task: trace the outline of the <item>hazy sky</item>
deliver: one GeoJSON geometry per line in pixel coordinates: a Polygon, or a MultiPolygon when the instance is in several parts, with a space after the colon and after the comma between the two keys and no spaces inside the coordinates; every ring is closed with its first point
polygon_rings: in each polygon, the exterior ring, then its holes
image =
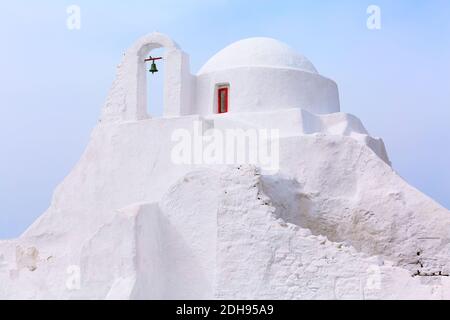
{"type": "MultiPolygon", "coordinates": [[[[342,111],[358,116],[372,135],[383,137],[395,170],[410,183],[450,209],[450,0],[405,0],[341,1],[335,0],[307,1],[180,0],[148,1],[33,1],[15,0],[2,3],[0,7],[0,36],[2,43],[0,54],[0,95],[2,99],[0,109],[0,239],[18,236],[48,207],[54,189],[70,171],[83,152],[115,74],[115,68],[124,52],[138,37],[155,30],[168,34],[191,56],[191,68],[194,73],[216,52],[232,42],[248,37],[259,36],[274,37],[287,43],[308,57],[322,74],[335,80],[339,85],[342,111]],[[81,30],[71,32],[66,25],[66,8],[73,3],[81,8],[81,30]],[[373,3],[381,8],[381,30],[370,30],[366,27],[367,7],[373,3]]],[[[150,113],[159,114],[162,94],[160,76],[152,82],[150,113]]]]}

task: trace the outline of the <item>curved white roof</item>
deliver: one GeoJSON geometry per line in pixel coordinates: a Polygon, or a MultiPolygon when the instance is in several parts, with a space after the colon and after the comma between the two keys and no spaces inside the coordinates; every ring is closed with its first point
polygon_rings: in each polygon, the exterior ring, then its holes
{"type": "Polygon", "coordinates": [[[209,59],[205,65],[199,70],[198,75],[226,69],[245,66],[260,66],[269,67],[292,68],[313,73],[317,73],[317,71],[312,63],[305,57],[297,52],[286,44],[272,38],[259,37],[241,40],[228,46],[209,59]]]}

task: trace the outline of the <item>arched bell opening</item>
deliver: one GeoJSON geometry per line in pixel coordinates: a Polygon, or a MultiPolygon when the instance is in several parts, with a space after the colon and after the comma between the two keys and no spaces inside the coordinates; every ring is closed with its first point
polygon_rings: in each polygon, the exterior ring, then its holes
{"type": "Polygon", "coordinates": [[[165,83],[164,72],[165,68],[162,62],[166,60],[162,55],[166,51],[165,46],[166,45],[156,39],[141,46],[137,53],[138,53],[138,64],[137,68],[138,76],[137,82],[138,104],[138,108],[141,114],[145,114],[145,118],[149,118],[161,116],[163,114],[164,106],[164,91],[165,83]],[[154,63],[158,72],[150,72],[153,63],[154,63]],[[147,60],[150,58],[163,58],[152,61],[147,60]]]}
{"type": "Polygon", "coordinates": [[[149,114],[147,110],[150,110],[150,115],[157,116],[161,114],[161,109],[157,107],[155,108],[148,104],[150,98],[150,103],[156,97],[155,103],[157,103],[160,96],[161,90],[157,91],[162,85],[163,105],[163,110],[162,115],[165,117],[178,116],[186,112],[189,108],[191,100],[190,95],[191,76],[189,70],[189,57],[183,53],[176,43],[166,36],[158,33],[154,33],[138,42],[137,46],[138,70],[138,78],[137,91],[138,99],[137,106],[138,114],[144,115],[144,118],[148,118],[149,114]],[[153,57],[158,55],[158,52],[164,52],[162,60],[155,61],[159,73],[149,73],[151,66],[146,60],[151,56],[153,57]],[[150,90],[155,90],[155,96],[149,97],[148,87],[153,84],[150,90]],[[155,76],[158,79],[148,79],[155,76]]]}
{"type": "Polygon", "coordinates": [[[165,117],[175,117],[190,114],[193,101],[192,89],[195,83],[194,78],[190,73],[189,66],[189,57],[181,50],[177,44],[164,34],[158,33],[153,33],[139,39],[124,55],[124,59],[118,67],[117,75],[113,84],[102,112],[101,120],[106,122],[129,121],[136,121],[148,119],[150,114],[156,116],[161,114],[165,117]],[[156,68],[160,71],[153,73],[154,78],[149,80],[150,75],[146,60],[150,55],[157,56],[160,48],[164,50],[164,57],[163,64],[156,62],[156,68]]]}
{"type": "Polygon", "coordinates": [[[161,47],[150,51],[146,59],[146,87],[147,97],[146,101],[147,105],[146,109],[147,113],[150,117],[162,117],[164,113],[164,82],[165,76],[166,52],[165,48],[161,47]]]}

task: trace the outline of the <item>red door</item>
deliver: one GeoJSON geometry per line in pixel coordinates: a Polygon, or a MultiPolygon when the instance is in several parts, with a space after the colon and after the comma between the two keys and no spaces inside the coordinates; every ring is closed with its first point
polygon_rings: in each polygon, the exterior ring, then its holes
{"type": "Polygon", "coordinates": [[[220,114],[229,112],[228,111],[228,95],[229,89],[226,87],[222,88],[219,88],[218,91],[218,113],[220,114]]]}

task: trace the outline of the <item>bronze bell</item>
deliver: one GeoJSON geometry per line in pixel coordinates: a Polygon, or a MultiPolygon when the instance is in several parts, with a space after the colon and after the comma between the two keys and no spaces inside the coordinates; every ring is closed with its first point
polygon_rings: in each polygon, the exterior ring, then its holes
{"type": "Polygon", "coordinates": [[[158,72],[157,66],[156,65],[154,61],[152,61],[151,67],[149,71],[150,72],[153,74],[157,72],[158,72]]]}

